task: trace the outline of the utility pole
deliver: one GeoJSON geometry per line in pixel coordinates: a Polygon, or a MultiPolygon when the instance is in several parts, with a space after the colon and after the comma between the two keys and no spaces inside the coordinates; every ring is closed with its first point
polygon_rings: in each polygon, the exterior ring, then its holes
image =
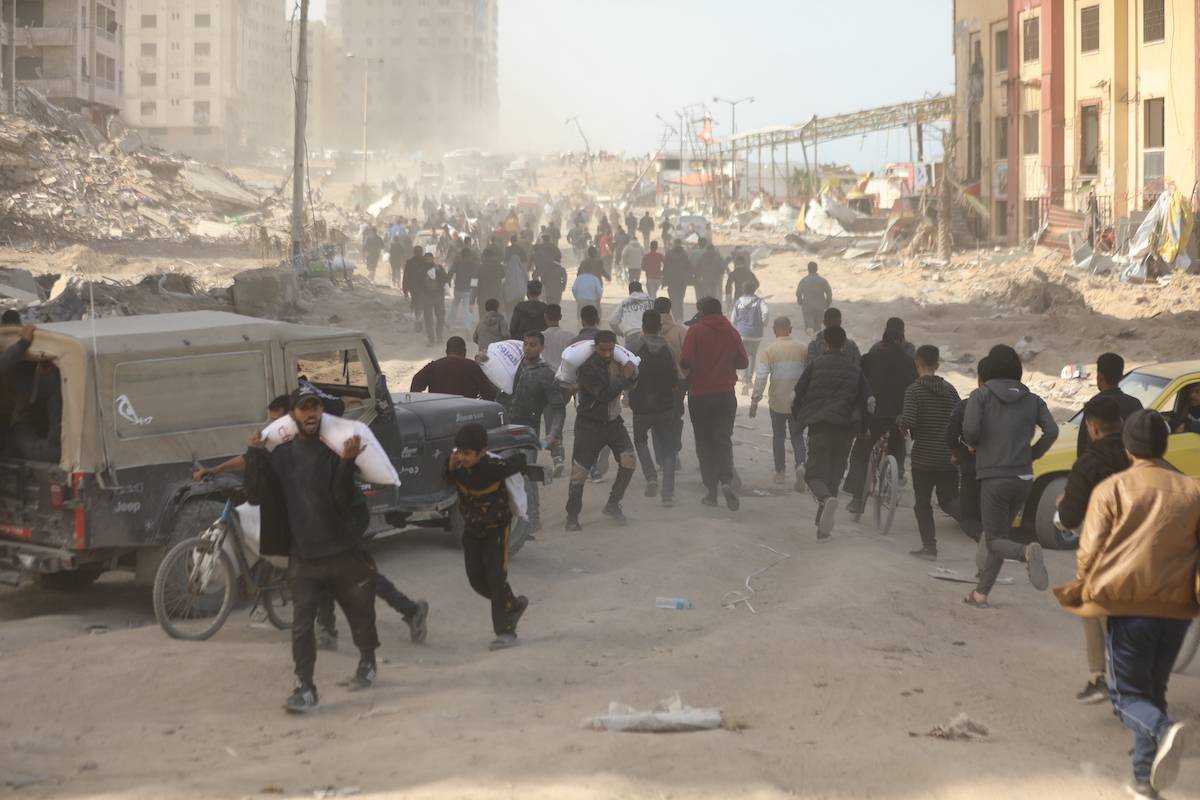
{"type": "Polygon", "coordinates": [[[731,153],[730,160],[732,164],[732,172],[731,181],[733,200],[735,203],[738,199],[737,186],[737,164],[736,141],[735,137],[737,133],[736,118],[736,106],[745,102],[753,104],[756,99],[752,96],[733,100],[716,97],[712,98],[714,103],[725,103],[729,105],[731,110],[731,153]]]}
{"type": "Polygon", "coordinates": [[[304,201],[306,147],[306,127],[308,84],[307,59],[307,29],[309,0],[300,0],[300,10],[296,80],[294,89],[295,97],[295,120],[294,139],[292,217],[291,221],[292,253],[293,259],[301,254],[305,221],[304,201]]]}
{"type": "Polygon", "coordinates": [[[17,35],[17,0],[11,0],[9,28],[11,45],[10,50],[10,60],[7,66],[9,90],[9,112],[15,115],[17,111],[16,53],[17,35]]]}

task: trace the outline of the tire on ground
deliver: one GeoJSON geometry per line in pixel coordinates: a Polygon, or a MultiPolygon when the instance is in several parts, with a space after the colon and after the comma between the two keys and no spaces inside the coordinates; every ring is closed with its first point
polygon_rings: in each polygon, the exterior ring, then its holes
{"type": "Polygon", "coordinates": [[[1033,533],[1036,540],[1046,549],[1063,549],[1063,543],[1061,535],[1054,523],[1054,519],[1057,509],[1057,499],[1064,491],[1066,484],[1067,477],[1060,475],[1052,478],[1043,484],[1035,509],[1033,521],[1033,533]]]}

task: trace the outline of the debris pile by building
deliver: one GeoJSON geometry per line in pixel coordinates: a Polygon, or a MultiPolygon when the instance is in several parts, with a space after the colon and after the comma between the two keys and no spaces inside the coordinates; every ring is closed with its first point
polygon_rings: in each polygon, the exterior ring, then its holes
{"type": "Polygon", "coordinates": [[[63,110],[32,89],[20,88],[21,115],[0,115],[0,237],[12,241],[43,241],[129,239],[238,239],[238,224],[256,219],[265,202],[261,195],[224,170],[145,145],[140,135],[114,117],[104,132],[83,116],[63,110]]]}

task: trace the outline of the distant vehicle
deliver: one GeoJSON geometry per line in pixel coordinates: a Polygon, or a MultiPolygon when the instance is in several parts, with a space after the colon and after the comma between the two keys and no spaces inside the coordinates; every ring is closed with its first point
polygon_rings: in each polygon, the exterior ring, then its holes
{"type": "Polygon", "coordinates": [[[711,240],[711,225],[706,217],[699,215],[683,215],[672,219],[672,226],[671,235],[672,239],[683,239],[685,244],[694,245],[701,239],[711,240]]]}
{"type": "MultiPolygon", "coordinates": [[[[1048,453],[1034,463],[1034,486],[1021,519],[1016,524],[1024,528],[1027,534],[1047,548],[1061,548],[1074,543],[1063,539],[1054,523],[1057,498],[1063,493],[1068,475],[1076,459],[1078,429],[1082,422],[1082,410],[1060,427],[1060,436],[1048,453]]],[[[1200,360],[1146,365],[1131,372],[1122,379],[1120,387],[1124,392],[1140,400],[1145,408],[1158,410],[1166,416],[1173,430],[1188,413],[1188,394],[1200,384],[1200,360]]],[[[1200,434],[1183,432],[1170,435],[1166,460],[1185,474],[1200,479],[1200,434]]]]}
{"type": "MultiPolygon", "coordinates": [[[[500,404],[446,395],[391,393],[368,336],[352,330],[285,323],[218,312],[188,312],[49,324],[39,328],[26,360],[56,368],[61,387],[61,456],[56,463],[0,458],[0,576],[10,579],[32,572],[47,588],[82,588],[109,570],[129,570],[149,584],[168,548],[205,531],[221,514],[230,489],[241,486],[235,475],[193,482],[193,470],[244,452],[252,433],[266,426],[269,400],[294,389],[301,375],[344,406],[344,416],[368,424],[400,474],[402,487],[365,486],[372,518],[369,537],[412,526],[462,531],[455,490],[442,474],[456,432],[466,423],[478,422],[490,429],[490,448],[500,452],[539,447],[531,428],[505,425],[500,404]]],[[[20,329],[0,327],[0,348],[13,343],[20,329]]],[[[523,522],[511,532],[514,551],[529,533],[523,522]]]]}

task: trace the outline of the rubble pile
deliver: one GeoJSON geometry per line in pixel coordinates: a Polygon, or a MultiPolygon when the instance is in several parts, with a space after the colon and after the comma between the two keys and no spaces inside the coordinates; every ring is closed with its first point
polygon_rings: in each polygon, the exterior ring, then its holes
{"type": "Polygon", "coordinates": [[[146,239],[186,240],[192,238],[226,239],[238,237],[237,223],[250,221],[264,206],[264,198],[225,170],[145,145],[140,136],[114,117],[105,133],[86,118],[53,105],[37,92],[23,87],[18,92],[25,115],[0,115],[0,237],[12,240],[57,241],[65,240],[146,239]]]}

